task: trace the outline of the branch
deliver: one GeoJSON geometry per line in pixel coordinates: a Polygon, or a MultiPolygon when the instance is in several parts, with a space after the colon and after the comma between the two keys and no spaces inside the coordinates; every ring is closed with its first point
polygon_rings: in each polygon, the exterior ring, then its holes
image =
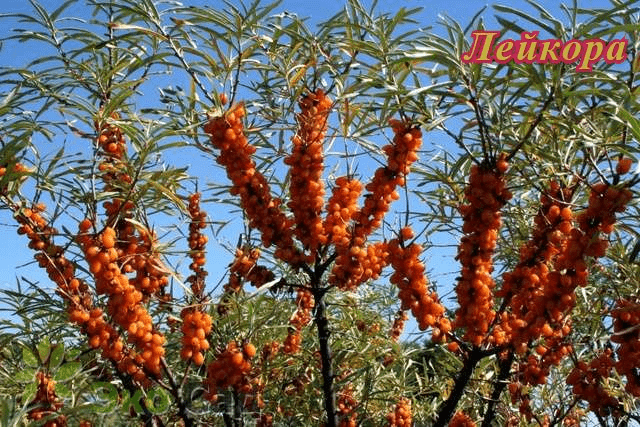
{"type": "Polygon", "coordinates": [[[493,419],[496,405],[499,401],[499,399],[507,384],[507,380],[510,374],[512,364],[514,360],[514,351],[509,351],[507,358],[499,361],[499,373],[492,392],[491,397],[482,422],[481,427],[490,427],[492,419],[493,419]]]}
{"type": "Polygon", "coordinates": [[[315,322],[317,326],[320,347],[321,363],[321,370],[323,382],[324,404],[327,417],[327,422],[326,427],[334,427],[338,426],[335,396],[333,388],[334,373],[333,373],[331,349],[329,343],[330,332],[326,315],[326,304],[324,300],[325,289],[315,286],[313,291],[315,302],[315,322]]]}
{"type": "Polygon", "coordinates": [[[178,407],[178,414],[182,419],[185,427],[193,427],[194,425],[193,420],[189,416],[187,412],[187,408],[182,395],[181,385],[177,383],[173,374],[169,368],[164,357],[161,357],[161,365],[166,374],[170,384],[171,388],[171,392],[173,396],[178,407]]]}
{"type": "Polygon", "coordinates": [[[524,136],[516,146],[507,157],[506,160],[509,162],[528,140],[533,132],[542,120],[545,112],[548,108],[554,98],[555,90],[555,86],[550,89],[549,95],[545,101],[541,109],[538,113],[534,121],[524,136]]]}
{"type": "Polygon", "coordinates": [[[468,355],[455,383],[454,387],[448,399],[440,405],[436,421],[433,425],[433,427],[445,427],[453,415],[458,404],[464,393],[465,388],[469,381],[478,362],[484,357],[484,353],[479,348],[474,347],[468,355]]]}
{"type": "Polygon", "coordinates": [[[173,51],[174,55],[178,58],[185,70],[193,80],[196,85],[202,91],[204,96],[213,104],[215,104],[215,101],[203,84],[196,73],[187,61],[184,55],[175,44],[174,40],[172,36],[166,32],[159,22],[154,22],[158,33],[168,41],[172,51],[173,51]]]}

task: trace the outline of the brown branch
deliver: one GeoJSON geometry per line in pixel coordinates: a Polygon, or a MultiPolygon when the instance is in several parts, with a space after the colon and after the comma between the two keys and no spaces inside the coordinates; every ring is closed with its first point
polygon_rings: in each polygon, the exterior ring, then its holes
{"type": "Polygon", "coordinates": [[[490,427],[494,416],[496,406],[499,401],[500,397],[506,386],[511,371],[511,367],[514,360],[514,353],[512,349],[506,358],[499,361],[499,373],[492,392],[490,400],[486,409],[481,427],[490,427]]]}
{"type": "Polygon", "coordinates": [[[326,312],[326,303],[324,299],[326,292],[326,288],[322,288],[315,286],[313,291],[315,302],[315,322],[317,327],[320,346],[321,364],[321,370],[323,382],[324,405],[327,418],[327,422],[326,427],[337,427],[336,397],[333,388],[334,373],[332,363],[332,355],[329,343],[330,332],[326,312]]]}
{"type": "Polygon", "coordinates": [[[534,131],[543,119],[545,111],[546,111],[554,98],[555,92],[555,87],[552,87],[547,98],[544,103],[541,109],[538,113],[534,121],[524,136],[516,146],[507,157],[506,160],[509,162],[528,140],[534,131]]]}
{"type": "Polygon", "coordinates": [[[448,399],[441,404],[438,413],[436,421],[433,425],[433,427],[445,427],[448,423],[453,415],[458,404],[464,393],[465,388],[472,376],[474,370],[478,363],[485,355],[478,347],[474,347],[467,355],[466,359],[462,368],[457,378],[453,389],[448,399]]]}
{"type": "Polygon", "coordinates": [[[171,387],[171,393],[174,398],[175,402],[178,407],[178,414],[183,421],[185,427],[194,427],[194,422],[188,414],[188,410],[185,402],[182,395],[182,386],[178,384],[164,357],[161,357],[161,365],[167,376],[169,383],[171,387]]]}

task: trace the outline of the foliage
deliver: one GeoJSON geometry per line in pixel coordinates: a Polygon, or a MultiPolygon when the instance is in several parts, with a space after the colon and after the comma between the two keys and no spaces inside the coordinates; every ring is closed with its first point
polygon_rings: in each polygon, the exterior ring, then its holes
{"type": "Polygon", "coordinates": [[[278,3],[226,3],[220,8],[186,6],[174,1],[67,1],[53,11],[32,1],[33,14],[6,15],[18,28],[3,38],[5,44],[39,52],[29,64],[1,68],[0,200],[3,212],[36,256],[29,276],[1,294],[8,316],[0,320],[2,425],[357,425],[601,425],[638,423],[640,319],[637,204],[639,123],[637,93],[639,15],[635,2],[613,1],[607,10],[563,6],[560,19],[530,1],[531,14],[497,5],[495,21],[505,38],[534,28],[542,39],[629,39],[626,63],[597,62],[590,73],[579,73],[569,64],[464,64],[460,56],[470,48],[471,32],[486,26],[481,13],[464,27],[445,17],[436,31],[417,28],[418,8],[380,14],[355,0],[313,30],[297,14],[277,13],[278,3]],[[425,258],[445,255],[459,261],[458,277],[429,282],[425,258]],[[414,342],[400,332],[409,314],[420,332],[414,342]],[[84,16],[68,16],[73,5],[81,5],[84,16]]]}

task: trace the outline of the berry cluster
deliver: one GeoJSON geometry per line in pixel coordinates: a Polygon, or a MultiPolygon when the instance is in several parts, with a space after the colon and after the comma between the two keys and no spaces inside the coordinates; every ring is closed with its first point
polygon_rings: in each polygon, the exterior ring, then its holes
{"type": "MultiPolygon", "coordinates": [[[[530,343],[540,337],[545,340],[535,348],[535,353],[529,354],[517,367],[517,376],[523,384],[544,384],[551,368],[574,350],[566,340],[571,330],[571,320],[567,315],[575,305],[575,287],[586,285],[588,274],[586,256],[599,257],[604,255],[607,245],[607,240],[599,235],[612,233],[615,220],[615,213],[623,211],[627,202],[631,199],[631,193],[626,189],[616,189],[604,184],[597,184],[591,188],[588,207],[577,218],[578,227],[573,228],[571,223],[572,211],[566,206],[550,207],[547,213],[548,218],[556,218],[557,228],[547,234],[547,239],[560,251],[553,249],[551,253],[556,255],[552,258],[554,270],[538,276],[543,279],[538,286],[542,291],[536,293],[532,303],[528,305],[526,314],[513,321],[516,331],[514,342],[518,342],[516,350],[521,351],[530,343]]],[[[567,201],[571,198],[568,188],[556,195],[567,201]]],[[[531,412],[521,411],[531,417],[531,412]]],[[[543,199],[543,206],[549,201],[543,199]]],[[[558,192],[557,187],[551,187],[558,192]]]]}
{"type": "Polygon", "coordinates": [[[247,343],[240,347],[236,341],[230,341],[223,352],[218,355],[207,367],[207,376],[204,382],[206,391],[205,396],[206,399],[213,402],[217,401],[218,393],[229,387],[233,387],[235,391],[245,394],[249,393],[252,388],[248,375],[251,370],[251,364],[250,360],[255,356],[256,350],[252,344],[247,343]]]}
{"type": "Polygon", "coordinates": [[[350,223],[358,209],[357,201],[363,189],[362,184],[358,180],[345,177],[338,177],[326,206],[326,217],[324,221],[324,234],[326,234],[329,241],[337,247],[344,248],[348,248],[352,241],[350,234],[349,227],[350,223]]]}
{"type": "Polygon", "coordinates": [[[386,417],[388,422],[388,427],[412,427],[412,416],[411,401],[406,398],[401,398],[396,404],[393,412],[389,413],[386,417]]]}
{"type": "Polygon", "coordinates": [[[400,197],[395,187],[405,185],[405,178],[410,170],[410,165],[418,159],[417,151],[422,144],[422,134],[420,129],[408,122],[392,119],[390,123],[394,136],[392,144],[384,146],[383,150],[387,157],[387,165],[377,169],[371,182],[366,185],[365,189],[369,192],[365,197],[364,205],[355,215],[356,225],[353,234],[358,237],[367,237],[371,232],[379,227],[392,202],[400,197]]]}
{"type": "Polygon", "coordinates": [[[200,304],[204,303],[204,291],[206,272],[203,267],[205,263],[205,246],[207,242],[207,237],[199,231],[206,227],[206,212],[200,209],[200,194],[196,193],[189,196],[189,213],[190,219],[188,240],[192,261],[190,268],[194,273],[186,280],[190,283],[196,305],[181,310],[182,325],[181,329],[183,334],[182,343],[181,358],[186,361],[190,360],[197,366],[204,364],[204,353],[210,346],[206,337],[211,333],[212,325],[212,320],[209,314],[203,311],[200,304]]]}
{"type": "Polygon", "coordinates": [[[57,234],[57,230],[49,225],[46,219],[40,214],[44,212],[44,205],[38,205],[31,208],[22,208],[17,212],[16,217],[17,221],[21,224],[18,228],[17,233],[27,235],[29,242],[28,247],[38,252],[35,257],[41,267],[46,269],[48,275],[58,288],[58,292],[64,297],[68,299],[72,296],[81,294],[88,297],[90,303],[90,295],[86,294],[88,290],[87,286],[75,278],[75,268],[73,264],[65,258],[63,248],[52,243],[53,236],[57,234]]]}
{"type": "Polygon", "coordinates": [[[345,247],[336,245],[336,258],[329,281],[340,289],[353,291],[361,284],[371,279],[377,279],[381,273],[383,268],[388,264],[388,246],[386,242],[378,242],[365,246],[364,238],[360,237],[352,240],[349,246],[345,247]]]}
{"type": "Polygon", "coordinates": [[[327,129],[327,121],[332,103],[331,99],[327,97],[322,89],[308,94],[299,101],[300,112],[296,116],[298,127],[297,134],[292,138],[293,148],[291,155],[285,158],[284,163],[290,166],[290,200],[287,204],[293,214],[295,221],[295,236],[312,255],[310,261],[314,260],[314,255],[319,247],[327,243],[327,239],[320,215],[324,204],[324,187],[322,179],[323,167],[323,142],[327,129]]]}
{"type": "Polygon", "coordinates": [[[525,416],[527,420],[531,420],[533,417],[533,412],[531,408],[531,399],[525,386],[520,382],[511,382],[508,386],[508,390],[510,395],[512,404],[517,404],[520,406],[518,408],[521,415],[525,416]]]}
{"type": "Polygon", "coordinates": [[[7,195],[9,192],[20,180],[18,177],[25,174],[30,171],[25,166],[18,162],[12,159],[11,161],[0,162],[0,195],[7,195]]]}
{"type": "Polygon", "coordinates": [[[503,286],[495,295],[503,298],[503,306],[509,306],[510,312],[501,314],[489,340],[497,346],[509,343],[520,353],[525,353],[529,343],[542,335],[549,337],[548,313],[544,292],[548,288],[550,280],[557,280],[556,275],[550,273],[549,266],[553,264],[558,254],[562,252],[573,227],[572,222],[573,214],[568,204],[571,197],[571,189],[561,188],[560,183],[552,181],[546,193],[541,195],[541,204],[538,212],[534,219],[534,227],[529,240],[520,250],[520,260],[513,270],[503,275],[503,286]]]}
{"type": "Polygon", "coordinates": [[[469,204],[460,206],[459,210],[463,216],[463,237],[459,246],[457,258],[462,266],[461,277],[456,287],[459,308],[456,312],[455,328],[466,328],[464,339],[476,346],[480,345],[494,320],[493,299],[492,295],[494,284],[491,274],[493,270],[493,255],[501,222],[500,210],[511,197],[511,193],[506,189],[504,175],[508,166],[503,154],[496,163],[484,162],[479,165],[472,165],[469,184],[465,191],[465,196],[469,204]]]}
{"type": "MultiPolygon", "coordinates": [[[[103,311],[99,308],[93,308],[92,296],[86,283],[75,277],[75,266],[65,258],[63,249],[52,243],[51,238],[57,233],[40,214],[44,209],[43,205],[29,209],[22,209],[17,216],[18,222],[22,224],[17,232],[27,235],[30,240],[29,247],[40,251],[35,256],[40,266],[46,270],[50,278],[57,286],[57,291],[68,303],[67,311],[71,322],[78,324],[87,335],[90,346],[94,348],[102,348],[102,356],[117,363],[122,372],[137,374],[136,380],[144,381],[145,377],[140,369],[134,365],[132,360],[119,333],[111,324],[106,321],[103,311]]],[[[103,267],[98,261],[92,268],[97,270],[103,267]]],[[[83,232],[88,231],[81,228],[81,236],[91,239],[83,232]]],[[[83,222],[80,227],[88,224],[83,222]]]]}
{"type": "Polygon", "coordinates": [[[447,427],[476,427],[476,423],[467,415],[463,412],[459,411],[454,414],[449,423],[447,427]]]}
{"type": "MultiPolygon", "coordinates": [[[[558,271],[567,270],[562,288],[573,288],[585,285],[588,273],[586,264],[584,260],[586,256],[597,257],[603,257],[608,246],[608,240],[599,237],[600,232],[607,234],[613,232],[615,220],[615,213],[624,211],[626,203],[631,199],[631,192],[627,189],[617,189],[601,182],[593,186],[590,195],[587,209],[577,217],[578,227],[572,230],[565,249],[558,257],[555,266],[558,271]]],[[[548,295],[552,297],[556,295],[548,295]]]]}
{"type": "Polygon", "coordinates": [[[545,383],[552,367],[557,365],[566,357],[573,352],[573,347],[565,338],[571,330],[569,320],[562,328],[554,329],[547,324],[542,327],[542,331],[548,335],[541,344],[534,347],[535,353],[528,354],[525,359],[516,365],[516,375],[523,384],[530,385],[541,385],[545,383]]]}
{"type": "MultiPolygon", "coordinates": [[[[30,405],[36,406],[28,412],[28,419],[34,421],[38,421],[59,411],[64,405],[56,395],[55,390],[55,382],[49,375],[39,370],[36,374],[37,387],[36,394],[30,405]]],[[[44,427],[63,427],[67,426],[67,420],[65,415],[59,415],[54,419],[50,419],[43,424],[44,427]]]]}
{"type": "Polygon", "coordinates": [[[379,228],[392,202],[400,198],[395,187],[404,185],[406,176],[409,172],[411,164],[418,158],[417,152],[422,142],[421,131],[407,122],[392,119],[390,123],[394,134],[393,143],[382,148],[388,158],[387,165],[377,169],[372,180],[364,187],[368,192],[365,196],[364,204],[358,211],[356,202],[361,190],[361,183],[343,178],[336,181],[337,185],[327,207],[328,215],[325,221],[325,228],[335,246],[336,258],[329,280],[330,283],[344,290],[354,290],[361,284],[371,279],[376,279],[387,264],[388,251],[386,243],[382,242],[365,247],[365,243],[372,231],[379,228]],[[353,220],[353,224],[348,228],[349,220],[353,220]]]}
{"type": "Polygon", "coordinates": [[[339,427],[356,427],[357,425],[355,409],[358,403],[354,396],[354,388],[352,383],[348,383],[337,395],[337,411],[339,419],[339,427]]]}
{"type": "Polygon", "coordinates": [[[204,265],[206,261],[205,254],[205,249],[208,239],[206,235],[202,234],[200,230],[206,228],[206,223],[207,213],[200,209],[200,193],[194,193],[189,196],[189,203],[188,207],[190,220],[188,243],[192,262],[189,268],[195,273],[187,278],[187,282],[190,283],[193,294],[197,299],[202,299],[205,285],[205,279],[207,275],[204,265]]]}
{"type": "Polygon", "coordinates": [[[396,314],[394,320],[390,333],[390,337],[393,342],[398,342],[404,328],[405,323],[408,319],[408,315],[406,310],[400,309],[396,314]]]}
{"type": "MultiPolygon", "coordinates": [[[[107,218],[105,222],[115,230],[115,242],[114,247],[118,255],[118,262],[123,273],[129,273],[136,272],[135,276],[130,278],[130,284],[142,293],[145,301],[152,295],[158,294],[168,283],[168,275],[158,255],[153,249],[156,238],[151,231],[145,230],[136,230],[132,222],[135,205],[132,201],[116,197],[111,201],[107,201],[103,204],[107,218]]],[[[96,129],[99,135],[97,140],[99,149],[98,154],[103,158],[99,168],[103,173],[104,191],[125,194],[129,197],[135,194],[135,189],[131,188],[132,180],[126,170],[128,166],[125,160],[126,148],[126,142],[123,133],[118,126],[105,122],[101,111],[95,122],[96,129]]],[[[82,227],[87,232],[93,223],[87,218],[88,223],[82,227]]],[[[113,113],[112,118],[117,119],[117,114],[113,113]]]]}
{"type": "Polygon", "coordinates": [[[424,330],[428,327],[433,328],[432,337],[435,341],[440,341],[452,330],[449,320],[444,317],[445,309],[440,303],[436,292],[429,290],[424,265],[419,259],[423,249],[421,245],[413,243],[405,247],[404,238],[411,238],[412,234],[409,229],[404,229],[401,234],[400,239],[393,239],[389,241],[388,246],[390,263],[394,271],[390,279],[391,283],[395,284],[399,289],[399,298],[401,302],[401,310],[411,310],[412,314],[417,321],[420,329],[424,330]]]}
{"type": "Polygon", "coordinates": [[[204,362],[204,356],[203,352],[209,349],[209,342],[206,337],[211,333],[212,325],[212,320],[209,315],[193,307],[182,309],[181,315],[182,319],[182,325],[181,329],[183,334],[181,356],[182,360],[190,360],[196,365],[202,365],[204,362]]]}
{"type": "MultiPolygon", "coordinates": [[[[154,248],[157,240],[153,232],[145,229],[136,229],[129,220],[133,215],[134,204],[130,201],[124,202],[117,198],[104,204],[107,217],[106,224],[112,224],[111,228],[115,231],[115,242],[114,247],[118,256],[118,262],[123,273],[130,273],[135,272],[135,276],[130,278],[131,285],[141,292],[145,301],[152,295],[159,295],[168,283],[168,273],[154,248]]],[[[85,228],[88,232],[89,227],[85,228]]]]}
{"type": "Polygon", "coordinates": [[[297,309],[289,320],[290,328],[283,344],[283,353],[288,354],[295,354],[299,352],[302,338],[301,333],[302,329],[311,322],[311,311],[315,304],[314,298],[310,291],[300,288],[298,288],[296,297],[297,309]]]}
{"type": "Polygon", "coordinates": [[[636,397],[640,397],[640,302],[627,300],[618,300],[616,309],[611,312],[614,322],[614,333],[610,340],[618,345],[617,352],[618,360],[615,366],[617,372],[626,376],[626,384],[625,388],[627,392],[636,397]]]}
{"type": "MultiPolygon", "coordinates": [[[[104,113],[102,109],[94,121],[94,125],[98,133],[97,143],[99,148],[105,155],[114,159],[122,159],[126,151],[126,145],[124,137],[121,130],[117,125],[110,123],[103,117],[104,113]]],[[[110,118],[116,120],[119,118],[117,113],[113,113],[110,118]]]]}
{"type": "Polygon", "coordinates": [[[572,387],[574,395],[588,402],[589,404],[589,410],[601,416],[607,416],[616,412],[616,409],[620,406],[618,400],[607,392],[604,387],[603,380],[610,377],[614,364],[612,357],[612,350],[608,349],[594,359],[588,364],[584,362],[578,362],[565,381],[572,387]]]}
{"type": "MultiPolygon", "coordinates": [[[[98,234],[95,238],[87,234],[81,234],[78,239],[95,280],[96,293],[108,295],[107,311],[111,316],[115,323],[128,332],[128,340],[138,348],[141,353],[130,358],[126,357],[120,361],[122,371],[134,374],[134,378],[142,380],[145,375],[137,368],[142,365],[149,372],[155,375],[160,375],[160,360],[164,353],[164,339],[163,335],[153,330],[153,323],[151,317],[142,303],[143,297],[142,293],[131,284],[127,275],[123,273],[117,262],[118,256],[116,248],[116,231],[110,227],[106,227],[102,233],[98,234]]],[[[93,347],[103,347],[104,343],[98,340],[93,347]]]]}
{"type": "Polygon", "coordinates": [[[249,144],[245,135],[242,121],[245,111],[243,105],[235,105],[223,116],[211,118],[204,127],[204,131],[210,135],[212,145],[220,150],[220,154],[217,158],[217,162],[226,168],[227,174],[232,183],[231,194],[240,196],[241,205],[249,221],[250,227],[257,229],[261,232],[262,242],[265,248],[269,248],[273,243],[276,247],[275,256],[293,266],[300,266],[304,259],[302,253],[295,247],[293,237],[293,228],[294,220],[289,218],[280,210],[281,200],[271,197],[269,185],[265,177],[256,170],[255,162],[251,159],[251,155],[255,153],[256,148],[249,144]]]}
{"type": "Polygon", "coordinates": [[[256,263],[260,256],[260,250],[256,248],[250,248],[246,246],[245,247],[236,249],[235,257],[229,268],[229,281],[224,287],[224,293],[220,300],[218,307],[219,314],[223,315],[228,311],[231,298],[242,291],[242,286],[245,281],[250,281],[252,285],[258,288],[274,279],[274,274],[265,267],[256,265],[256,263]]]}
{"type": "Polygon", "coordinates": [[[632,159],[627,157],[621,157],[618,161],[616,165],[616,172],[618,175],[622,175],[628,173],[630,170],[633,163],[632,159]]]}
{"type": "MultiPolygon", "coordinates": [[[[589,198],[587,209],[577,216],[578,227],[572,229],[565,244],[555,260],[554,271],[550,274],[544,290],[545,309],[548,314],[549,321],[540,325],[540,334],[546,338],[553,338],[558,344],[570,331],[570,324],[566,316],[575,305],[575,289],[579,286],[586,286],[588,274],[586,257],[598,258],[604,256],[608,245],[607,235],[613,231],[616,219],[614,214],[624,211],[627,203],[631,200],[632,194],[627,188],[618,189],[602,183],[593,186],[589,198]]],[[[544,357],[559,360],[558,356],[545,353],[544,357]]]]}

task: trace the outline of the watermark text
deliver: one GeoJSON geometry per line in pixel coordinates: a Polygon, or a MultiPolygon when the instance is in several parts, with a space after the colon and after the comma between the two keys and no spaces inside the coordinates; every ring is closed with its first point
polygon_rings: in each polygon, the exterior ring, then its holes
{"type": "Polygon", "coordinates": [[[560,63],[571,64],[577,62],[576,71],[581,72],[590,72],[596,62],[602,60],[609,64],[618,64],[624,62],[627,58],[627,51],[628,39],[624,38],[612,40],[608,43],[601,39],[590,39],[582,40],[572,39],[565,42],[557,39],[538,40],[539,31],[522,32],[519,40],[506,39],[496,43],[500,36],[500,31],[472,31],[472,37],[473,41],[470,50],[462,54],[461,58],[464,63],[486,63],[495,62],[503,64],[510,62],[521,63],[556,64],[560,63]]]}

